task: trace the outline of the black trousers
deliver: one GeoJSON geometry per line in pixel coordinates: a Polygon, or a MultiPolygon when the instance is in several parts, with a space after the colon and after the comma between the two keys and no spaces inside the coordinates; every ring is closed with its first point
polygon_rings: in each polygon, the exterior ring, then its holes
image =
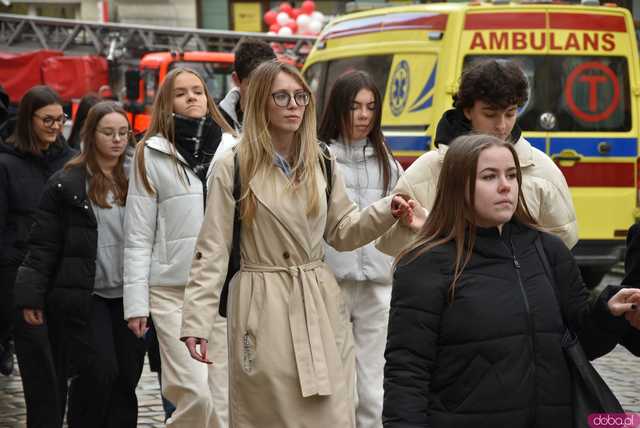
{"type": "Polygon", "coordinates": [[[12,334],[15,315],[14,300],[14,286],[17,270],[17,266],[0,266],[0,345],[6,343],[12,334]]]}
{"type": "Polygon", "coordinates": [[[144,339],[139,339],[128,329],[123,313],[123,299],[106,299],[94,295],[91,300],[90,319],[87,326],[65,325],[65,332],[69,341],[68,345],[71,373],[75,375],[70,385],[69,398],[68,423],[70,428],[99,427],[112,428],[135,428],[137,424],[138,404],[135,390],[143,369],[145,348],[144,339]]]}
{"type": "Polygon", "coordinates": [[[60,326],[55,319],[45,314],[45,323],[40,326],[32,326],[26,323],[21,310],[16,310],[15,315],[15,325],[14,332],[15,348],[21,375],[27,413],[27,427],[32,428],[58,428],[62,426],[67,390],[66,376],[62,372],[59,376],[59,371],[64,371],[66,358],[64,346],[59,342],[58,338],[63,337],[59,333],[60,326]]]}

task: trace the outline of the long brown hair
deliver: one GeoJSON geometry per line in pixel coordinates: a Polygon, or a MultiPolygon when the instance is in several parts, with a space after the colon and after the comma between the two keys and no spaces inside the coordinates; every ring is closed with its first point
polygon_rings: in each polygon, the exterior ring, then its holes
{"type": "Polygon", "coordinates": [[[516,151],[511,144],[489,135],[478,134],[458,137],[450,144],[445,156],[438,182],[434,204],[416,243],[398,256],[398,263],[410,261],[433,248],[451,241],[455,242],[456,253],[453,278],[449,291],[449,301],[453,301],[455,294],[455,287],[471,257],[476,237],[476,211],[474,206],[477,169],[478,160],[481,152],[492,147],[506,148],[511,152],[516,167],[518,188],[518,200],[513,218],[522,223],[532,226],[538,225],[528,208],[522,192],[522,174],[516,151]]]}
{"type": "MultiPolygon", "coordinates": [[[[368,138],[373,145],[380,170],[383,177],[383,196],[389,194],[392,174],[391,167],[393,156],[387,146],[381,129],[382,101],[381,95],[371,76],[363,71],[355,70],[344,74],[335,81],[329,96],[329,101],[326,106],[318,130],[319,138],[327,144],[331,144],[331,141],[341,137],[344,142],[349,143],[352,126],[352,106],[356,97],[360,90],[366,89],[372,92],[375,102],[375,109],[372,121],[373,125],[369,133],[368,138]]],[[[397,167],[397,163],[392,162],[397,167]]]]}
{"type": "Polygon", "coordinates": [[[276,61],[269,61],[262,64],[252,73],[247,93],[248,102],[245,111],[243,136],[238,146],[239,168],[242,189],[241,204],[241,215],[243,222],[251,223],[255,215],[256,199],[248,184],[260,168],[271,166],[276,153],[269,132],[268,102],[271,98],[272,86],[276,78],[281,72],[290,75],[310,96],[310,100],[304,111],[302,122],[294,135],[292,175],[296,178],[290,182],[294,191],[299,186],[306,186],[308,190],[306,213],[311,217],[319,214],[319,194],[316,179],[317,168],[321,168],[319,160],[321,153],[317,142],[315,101],[309,87],[295,67],[276,61]]]}
{"type": "MultiPolygon", "coordinates": [[[[65,170],[75,167],[85,167],[90,174],[88,196],[91,201],[102,208],[112,208],[107,199],[108,192],[113,192],[115,202],[121,206],[125,205],[128,187],[128,178],[123,166],[126,155],[126,151],[120,156],[112,174],[112,178],[107,177],[99,166],[97,159],[96,137],[97,129],[102,118],[111,113],[121,114],[126,121],[131,132],[131,128],[125,111],[118,103],[111,101],[102,101],[91,107],[81,131],[81,138],[83,146],[82,153],[70,161],[64,166],[65,170]]],[[[132,146],[136,143],[129,131],[128,144],[132,146]]]]}
{"type": "Polygon", "coordinates": [[[226,121],[213,101],[205,81],[196,71],[188,68],[178,67],[169,72],[160,86],[153,104],[150,124],[142,140],[136,148],[136,160],[135,167],[138,173],[137,176],[141,181],[146,191],[151,195],[155,195],[155,190],[152,186],[147,176],[144,158],[144,150],[145,142],[153,136],[160,135],[170,142],[172,158],[173,158],[178,176],[181,177],[180,174],[175,146],[175,132],[173,114],[174,90],[175,80],[181,73],[191,73],[199,79],[203,86],[207,101],[207,107],[208,113],[222,130],[235,136],[235,132],[226,121]]]}

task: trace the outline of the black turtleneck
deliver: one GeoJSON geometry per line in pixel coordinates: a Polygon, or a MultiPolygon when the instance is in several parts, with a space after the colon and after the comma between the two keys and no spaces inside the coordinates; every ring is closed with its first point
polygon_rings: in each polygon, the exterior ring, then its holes
{"type": "MultiPolygon", "coordinates": [[[[440,144],[448,145],[456,138],[460,136],[469,134],[473,131],[471,123],[466,117],[461,109],[455,108],[449,110],[444,113],[437,126],[435,138],[435,144],[436,148],[440,144]]],[[[521,130],[516,123],[511,132],[511,141],[515,144],[520,138],[521,134],[521,130]]]]}

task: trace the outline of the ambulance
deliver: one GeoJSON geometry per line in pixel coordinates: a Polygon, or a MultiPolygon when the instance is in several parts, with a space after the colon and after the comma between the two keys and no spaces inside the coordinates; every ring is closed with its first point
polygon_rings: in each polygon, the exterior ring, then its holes
{"type": "Polygon", "coordinates": [[[634,23],[628,10],[609,4],[599,5],[598,1],[584,1],[580,4],[561,4],[557,2],[496,2],[444,3],[392,7],[351,14],[332,21],[320,35],[305,64],[304,73],[317,98],[321,112],[335,78],[351,68],[368,71],[377,83],[384,99],[382,125],[387,141],[397,158],[406,166],[431,147],[437,124],[444,111],[452,107],[452,100],[463,68],[474,61],[490,58],[512,59],[523,69],[530,83],[530,99],[519,112],[518,124],[531,144],[548,154],[562,170],[570,187],[577,212],[580,241],[573,250],[588,285],[595,286],[623,254],[627,229],[640,217],[638,162],[640,72],[634,23]]]}

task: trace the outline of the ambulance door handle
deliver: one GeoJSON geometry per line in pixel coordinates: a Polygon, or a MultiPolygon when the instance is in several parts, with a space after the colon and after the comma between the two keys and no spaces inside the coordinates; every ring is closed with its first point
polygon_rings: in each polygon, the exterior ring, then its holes
{"type": "Polygon", "coordinates": [[[611,143],[604,141],[603,141],[598,144],[597,149],[600,154],[607,154],[611,151],[612,147],[611,143]]]}
{"type": "Polygon", "coordinates": [[[582,156],[554,156],[553,159],[557,161],[565,161],[578,162],[582,160],[582,156]]]}

